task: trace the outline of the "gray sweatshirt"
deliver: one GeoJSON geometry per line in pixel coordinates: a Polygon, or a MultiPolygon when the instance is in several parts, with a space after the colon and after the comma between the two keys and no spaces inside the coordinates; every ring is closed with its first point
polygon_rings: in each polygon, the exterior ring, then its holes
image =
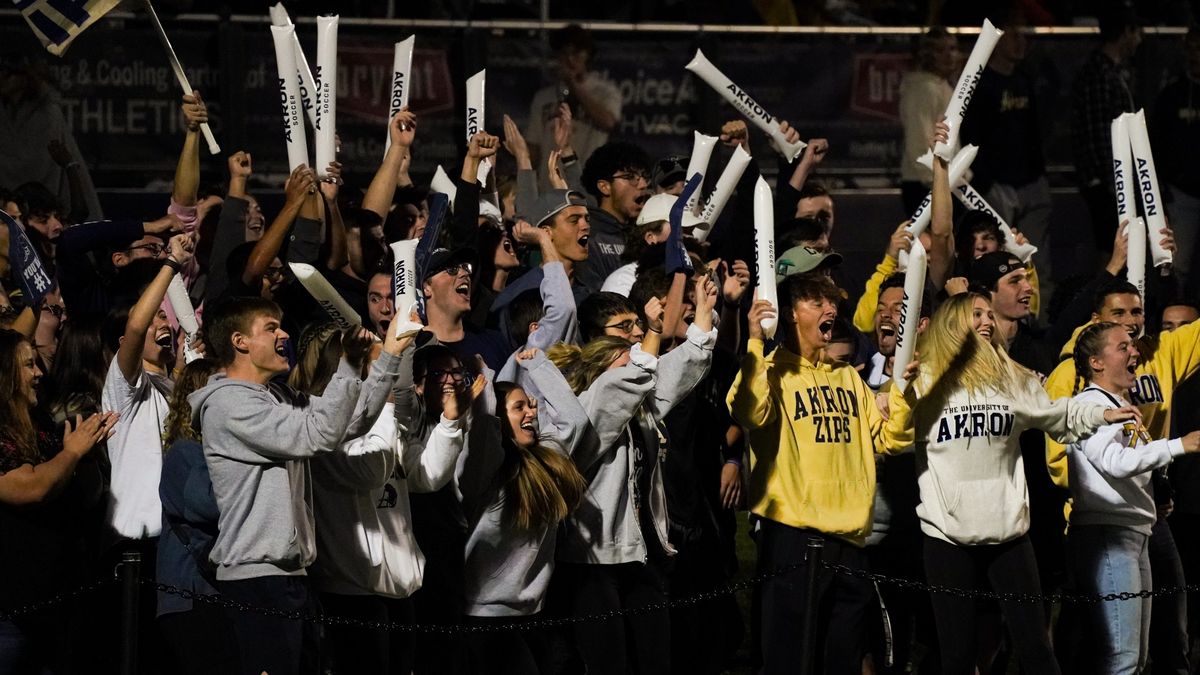
{"type": "MultiPolygon", "coordinates": [[[[559,342],[574,344],[579,342],[579,332],[576,314],[576,306],[570,282],[562,263],[554,262],[543,265],[544,275],[539,288],[544,307],[543,316],[539,319],[537,327],[527,338],[524,349],[536,349],[544,351],[559,342]]],[[[497,375],[499,382],[512,382],[523,388],[530,398],[539,400],[538,414],[540,429],[547,430],[559,425],[556,418],[557,396],[548,396],[540,390],[540,378],[532,377],[530,368],[521,368],[513,353],[497,375]]],[[[565,429],[548,434],[553,437],[565,434],[565,429]]],[[[568,408],[575,405],[575,396],[571,393],[568,408]]],[[[565,424],[570,425],[571,421],[567,420],[565,424]]]]}
{"type": "MultiPolygon", "coordinates": [[[[503,518],[505,499],[505,451],[501,443],[499,425],[505,423],[489,415],[490,419],[477,419],[475,424],[494,430],[490,442],[473,444],[465,456],[459,482],[464,510],[470,529],[465,550],[466,615],[486,617],[527,616],[541,610],[553,569],[557,524],[524,533],[508,525],[503,518]]],[[[588,416],[560,372],[543,354],[539,353],[535,358],[521,363],[521,379],[535,384],[542,394],[538,401],[539,410],[553,401],[555,425],[539,434],[539,443],[568,454],[588,427],[588,416]]]]}
{"type": "Polygon", "coordinates": [[[693,324],[684,343],[659,359],[642,352],[636,344],[630,352],[630,364],[606,372],[578,397],[591,422],[571,457],[589,484],[582,504],[564,523],[564,532],[558,551],[558,560],[580,563],[611,564],[646,561],[648,550],[639,525],[636,492],[641,491],[663,551],[675,553],[668,540],[666,501],[662,478],[662,450],[657,423],[705,377],[710,366],[717,331],[703,332],[693,324]],[[636,476],[638,445],[649,455],[648,475],[636,476]],[[641,435],[636,444],[633,433],[641,435]]]}
{"type": "Polygon", "coordinates": [[[308,457],[340,449],[344,439],[365,435],[381,411],[398,372],[399,360],[385,353],[373,365],[365,385],[344,361],[320,397],[306,396],[289,387],[273,384],[265,385],[214,375],[206,386],[189,396],[194,423],[203,433],[205,455],[220,513],[219,530],[210,558],[216,563],[218,580],[236,580],[278,575],[303,575],[316,556],[308,457]]]}

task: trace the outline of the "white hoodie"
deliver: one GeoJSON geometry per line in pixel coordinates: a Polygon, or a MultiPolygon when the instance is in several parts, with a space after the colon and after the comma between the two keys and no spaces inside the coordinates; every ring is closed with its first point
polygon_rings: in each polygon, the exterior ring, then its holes
{"type": "Polygon", "coordinates": [[[461,421],[439,420],[425,444],[400,442],[392,403],[388,403],[368,435],[345,443],[343,453],[328,453],[312,463],[315,517],[318,556],[311,573],[320,591],[349,595],[374,594],[397,598],[407,597],[421,587],[425,561],[412,532],[409,492],[435,492],[451,480],[465,438],[461,421]]]}
{"type": "MultiPolygon", "coordinates": [[[[1072,501],[1071,526],[1096,525],[1122,526],[1149,535],[1158,515],[1151,489],[1151,471],[1165,465],[1184,452],[1182,439],[1152,440],[1144,430],[1140,431],[1131,423],[1106,425],[1090,438],[1067,446],[1072,501]]],[[[1096,403],[1110,409],[1131,404],[1127,400],[1094,386],[1090,386],[1074,397],[1074,401],[1096,403]]]]}
{"type": "Polygon", "coordinates": [[[1008,395],[994,391],[968,392],[962,389],[932,395],[926,391],[928,376],[921,377],[903,393],[894,387],[890,396],[891,415],[884,432],[889,448],[899,449],[913,443],[917,454],[917,470],[921,501],[917,511],[924,534],[960,545],[998,544],[1024,535],[1029,529],[1029,499],[1019,441],[1020,434],[1027,429],[1039,429],[1067,444],[1093,433],[1104,424],[1103,414],[1106,406],[1064,398],[1052,401],[1032,373],[1025,373],[1020,382],[1013,382],[1008,395]]]}

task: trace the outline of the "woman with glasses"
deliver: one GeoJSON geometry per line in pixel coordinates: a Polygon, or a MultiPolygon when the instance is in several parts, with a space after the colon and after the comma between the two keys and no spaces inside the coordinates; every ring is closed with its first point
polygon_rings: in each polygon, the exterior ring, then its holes
{"type": "MultiPolygon", "coordinates": [[[[547,354],[566,378],[589,417],[590,429],[571,456],[588,484],[581,506],[566,519],[557,555],[564,588],[570,589],[569,611],[577,617],[642,607],[667,600],[666,562],[676,552],[668,540],[666,504],[662,472],[662,456],[670,449],[662,420],[707,374],[716,340],[711,311],[716,289],[705,276],[694,282],[699,308],[684,343],[660,359],[656,356],[658,340],[632,345],[622,337],[602,335],[581,346],[558,344],[547,354]]],[[[665,610],[631,614],[627,618],[577,624],[574,629],[577,645],[589,673],[670,672],[670,616],[665,610]]]]}
{"type": "MultiPolygon", "coordinates": [[[[432,434],[453,434],[467,453],[474,444],[492,441],[479,437],[482,430],[470,422],[490,413],[495,407],[485,377],[464,365],[454,351],[443,345],[430,343],[412,353],[411,367],[401,364],[402,374],[397,384],[395,406],[401,441],[404,446],[425,447],[432,434]]],[[[467,535],[467,523],[456,487],[451,478],[427,490],[410,493],[412,531],[425,559],[422,587],[412,598],[416,623],[458,624],[463,620],[465,604],[464,577],[464,553],[467,535]]],[[[466,644],[460,635],[431,634],[423,637],[416,647],[414,669],[418,673],[466,673],[466,644]]]]}
{"type": "MultiPolygon", "coordinates": [[[[42,375],[29,340],[15,331],[0,328],[0,544],[5,552],[0,558],[0,607],[16,608],[52,598],[59,593],[80,586],[86,579],[85,528],[91,520],[83,516],[101,503],[103,479],[93,450],[111,435],[117,416],[113,412],[76,417],[59,427],[37,412],[38,386],[42,375]]],[[[73,672],[74,645],[86,643],[76,599],[0,621],[0,673],[73,672]]]]}

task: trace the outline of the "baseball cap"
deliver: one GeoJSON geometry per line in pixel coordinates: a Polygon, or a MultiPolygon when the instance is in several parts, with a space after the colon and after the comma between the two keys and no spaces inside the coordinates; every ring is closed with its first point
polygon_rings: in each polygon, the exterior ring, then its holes
{"type": "MultiPolygon", "coordinates": [[[[639,226],[658,221],[669,221],[671,210],[679,197],[664,193],[652,196],[645,202],[636,222],[639,226]]],[[[690,212],[685,210],[682,223],[683,228],[694,227],[703,223],[702,219],[690,212]]]]}
{"type": "Polygon", "coordinates": [[[533,204],[529,214],[531,223],[535,226],[540,226],[560,211],[571,206],[587,206],[586,197],[580,192],[574,190],[560,189],[552,189],[541,194],[533,204]]]}
{"type": "Polygon", "coordinates": [[[778,257],[775,268],[777,283],[782,282],[786,277],[824,268],[831,268],[841,264],[843,257],[834,251],[822,251],[806,246],[795,246],[786,251],[778,257]]]}
{"type": "Polygon", "coordinates": [[[653,169],[651,179],[651,184],[658,187],[666,187],[671,184],[687,179],[686,168],[690,158],[683,156],[669,156],[658,160],[653,169]]]}
{"type": "Polygon", "coordinates": [[[466,248],[455,249],[437,248],[431,254],[422,273],[422,282],[435,274],[455,265],[470,264],[476,260],[476,254],[474,250],[466,248]]]}
{"type": "Polygon", "coordinates": [[[1026,265],[1014,254],[1002,250],[988,253],[973,261],[970,266],[969,280],[971,284],[981,286],[992,289],[1001,278],[1017,269],[1026,269],[1026,265]]]}

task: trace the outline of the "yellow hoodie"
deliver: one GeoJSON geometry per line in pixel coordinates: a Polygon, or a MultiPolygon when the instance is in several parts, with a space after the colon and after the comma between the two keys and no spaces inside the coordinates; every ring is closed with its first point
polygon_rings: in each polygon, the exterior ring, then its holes
{"type": "MultiPolygon", "coordinates": [[[[1140,408],[1144,427],[1153,439],[1165,438],[1167,434],[1171,401],[1174,390],[1183,380],[1200,370],[1200,322],[1194,322],[1173,331],[1161,333],[1158,338],[1144,337],[1137,342],[1140,356],[1136,372],[1137,379],[1128,399],[1140,408]]],[[[1051,398],[1073,396],[1078,377],[1071,356],[1078,336],[1085,326],[1078,328],[1062,350],[1063,359],[1045,382],[1045,389],[1051,398]]],[[[1066,447],[1047,437],[1047,462],[1051,477],[1058,486],[1068,487],[1066,447]]]]}
{"type": "Polygon", "coordinates": [[[881,437],[884,420],[875,405],[875,395],[852,366],[839,363],[812,363],[782,347],[765,356],[763,340],[749,339],[747,352],[726,400],[734,420],[747,429],[751,458],[749,500],[752,513],[796,528],[808,528],[839,537],[861,547],[871,527],[875,485],[874,447],[882,445],[881,437]]]}

